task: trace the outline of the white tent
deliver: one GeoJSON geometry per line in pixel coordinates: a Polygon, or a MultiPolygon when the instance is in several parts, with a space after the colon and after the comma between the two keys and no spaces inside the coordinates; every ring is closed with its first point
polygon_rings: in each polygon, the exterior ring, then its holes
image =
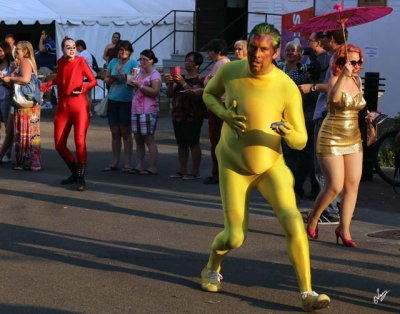
{"type": "MultiPolygon", "coordinates": [[[[20,21],[24,24],[33,24],[37,21],[41,24],[48,24],[55,20],[57,46],[60,47],[61,39],[66,35],[75,39],[83,39],[86,43],[89,51],[94,54],[100,66],[104,63],[102,57],[105,46],[111,42],[112,32],[120,32],[122,38],[132,42],[152,26],[157,21],[172,10],[187,10],[194,11],[195,5],[195,0],[154,1],[118,0],[107,1],[103,0],[71,0],[67,2],[56,0],[0,0],[1,14],[0,20],[8,24],[15,24],[20,21]]],[[[155,26],[151,34],[147,34],[135,44],[135,52],[133,57],[137,58],[141,50],[150,48],[150,35],[153,45],[173,31],[174,27],[174,14],[170,14],[159,26],[155,26]]],[[[193,43],[193,34],[189,32],[176,33],[175,50],[184,51],[191,50],[193,43]]],[[[167,39],[154,49],[155,53],[160,61],[165,58],[169,58],[174,51],[172,34],[167,39]]],[[[175,29],[192,31],[193,27],[193,14],[187,13],[177,13],[175,29]]]]}
{"type": "MultiPolygon", "coordinates": [[[[83,39],[86,43],[89,51],[94,54],[100,66],[104,63],[102,57],[105,46],[110,43],[112,34],[117,31],[121,33],[121,38],[132,42],[152,26],[161,18],[172,10],[194,10],[194,1],[185,0],[169,2],[165,1],[165,5],[158,1],[148,1],[118,0],[109,1],[101,0],[71,0],[67,2],[55,0],[39,0],[43,5],[55,12],[58,17],[56,21],[56,37],[58,41],[66,35],[75,39],[83,39]]],[[[153,45],[173,31],[174,27],[173,13],[167,19],[153,29],[151,36],[153,45]]],[[[153,50],[160,61],[170,56],[174,52],[173,43],[172,35],[153,50]]],[[[178,33],[175,50],[186,51],[191,49],[193,38],[192,33],[178,33]]],[[[193,30],[193,14],[177,14],[177,29],[193,30]]],[[[140,51],[150,48],[150,32],[134,44],[135,52],[133,57],[137,58],[140,51]]]]}
{"type": "Polygon", "coordinates": [[[38,21],[43,24],[48,24],[55,20],[59,19],[58,18],[57,14],[39,1],[20,1],[0,0],[0,5],[1,11],[0,20],[6,24],[16,24],[20,22],[24,24],[31,25],[38,21]]]}

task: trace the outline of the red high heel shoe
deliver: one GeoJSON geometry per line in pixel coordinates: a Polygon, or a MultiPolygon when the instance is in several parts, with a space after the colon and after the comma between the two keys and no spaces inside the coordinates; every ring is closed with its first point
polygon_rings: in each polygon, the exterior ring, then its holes
{"type": "Polygon", "coordinates": [[[311,212],[310,211],[307,215],[307,226],[306,231],[309,237],[313,239],[317,239],[318,237],[318,227],[315,229],[314,229],[309,226],[310,220],[310,216],[311,212]]]}
{"type": "Polygon", "coordinates": [[[335,230],[337,244],[339,245],[339,238],[341,239],[344,246],[349,247],[357,247],[357,243],[352,240],[348,239],[345,239],[341,233],[341,231],[340,227],[337,227],[335,230]]]}

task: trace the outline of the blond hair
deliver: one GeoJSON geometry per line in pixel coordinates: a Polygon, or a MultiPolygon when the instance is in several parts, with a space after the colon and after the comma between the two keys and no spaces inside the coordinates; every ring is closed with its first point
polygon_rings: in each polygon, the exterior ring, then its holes
{"type": "Polygon", "coordinates": [[[25,59],[26,57],[29,61],[30,60],[33,70],[34,74],[37,74],[37,67],[34,55],[33,47],[31,43],[28,41],[19,41],[16,46],[21,46],[22,50],[27,52],[24,56],[25,59]]]}

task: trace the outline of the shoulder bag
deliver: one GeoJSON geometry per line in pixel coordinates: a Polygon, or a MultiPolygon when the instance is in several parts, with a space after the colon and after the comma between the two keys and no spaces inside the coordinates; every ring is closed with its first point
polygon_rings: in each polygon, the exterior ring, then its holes
{"type": "Polygon", "coordinates": [[[15,103],[18,108],[31,108],[34,104],[42,102],[42,93],[40,90],[40,82],[36,75],[32,73],[31,80],[28,84],[20,84],[14,83],[14,92],[13,99],[15,103]]]}

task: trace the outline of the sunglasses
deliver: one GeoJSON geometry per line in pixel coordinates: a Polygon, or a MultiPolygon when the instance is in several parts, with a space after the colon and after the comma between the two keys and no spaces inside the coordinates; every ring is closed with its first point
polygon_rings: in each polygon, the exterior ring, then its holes
{"type": "MultiPolygon", "coordinates": [[[[343,67],[346,63],[346,59],[342,57],[341,57],[337,59],[336,63],[338,66],[343,67]]],[[[357,65],[361,67],[363,63],[364,62],[360,59],[361,60],[355,61],[356,60],[349,61],[352,66],[355,67],[357,65]]]]}
{"type": "Polygon", "coordinates": [[[364,62],[360,59],[361,60],[355,61],[356,60],[349,61],[352,66],[355,67],[357,65],[361,67],[363,63],[364,62]]]}

